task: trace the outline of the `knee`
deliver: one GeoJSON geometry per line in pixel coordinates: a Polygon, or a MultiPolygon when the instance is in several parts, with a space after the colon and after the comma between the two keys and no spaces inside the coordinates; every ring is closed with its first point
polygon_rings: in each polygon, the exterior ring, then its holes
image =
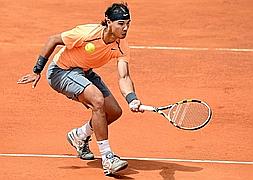
{"type": "Polygon", "coordinates": [[[114,114],[115,120],[121,117],[122,113],[122,109],[119,107],[116,109],[115,110],[114,114]]]}
{"type": "Polygon", "coordinates": [[[119,107],[115,108],[112,109],[114,110],[109,112],[111,113],[107,113],[107,119],[108,125],[112,123],[118,119],[119,119],[122,114],[122,109],[119,107]]]}
{"type": "Polygon", "coordinates": [[[103,95],[99,95],[95,97],[92,99],[92,103],[91,101],[93,111],[97,111],[103,109],[104,107],[105,102],[104,104],[104,99],[103,95]]]}

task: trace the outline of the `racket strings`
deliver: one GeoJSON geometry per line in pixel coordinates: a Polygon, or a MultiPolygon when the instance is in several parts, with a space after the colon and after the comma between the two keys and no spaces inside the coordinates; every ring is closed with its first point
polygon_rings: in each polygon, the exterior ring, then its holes
{"type": "Polygon", "coordinates": [[[205,104],[193,102],[186,102],[188,103],[179,104],[174,106],[169,110],[168,115],[173,123],[177,126],[183,127],[184,128],[195,128],[202,125],[207,121],[209,114],[209,110],[207,106],[205,104]]]}

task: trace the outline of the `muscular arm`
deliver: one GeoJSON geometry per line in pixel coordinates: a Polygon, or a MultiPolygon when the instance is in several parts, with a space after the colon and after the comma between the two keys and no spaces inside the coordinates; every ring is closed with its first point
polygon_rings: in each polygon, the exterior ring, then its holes
{"type": "Polygon", "coordinates": [[[40,74],[45,66],[48,60],[48,59],[55,49],[56,46],[58,45],[62,45],[63,43],[63,41],[60,34],[58,34],[56,35],[50,36],[48,40],[43,47],[38,59],[33,69],[33,72],[36,74],[40,74]]]}
{"type": "Polygon", "coordinates": [[[134,112],[142,112],[144,111],[139,109],[139,108],[141,104],[140,100],[138,100],[136,96],[129,97],[129,95],[134,94],[136,94],[132,92],[135,92],[134,85],[130,77],[128,66],[128,63],[122,60],[119,60],[118,63],[119,82],[119,84],[120,90],[123,96],[125,97],[129,104],[129,108],[134,112]],[[134,100],[131,100],[132,99],[134,100]]]}
{"type": "Polygon", "coordinates": [[[134,92],[134,85],[130,77],[129,72],[128,63],[124,61],[120,60],[118,62],[119,83],[120,90],[123,96],[126,97],[126,95],[132,92],[134,92]]]}
{"type": "Polygon", "coordinates": [[[42,49],[41,53],[40,55],[46,58],[49,58],[51,54],[52,54],[54,50],[57,45],[64,45],[64,43],[61,37],[61,34],[55,34],[57,35],[50,36],[42,49]]]}
{"type": "Polygon", "coordinates": [[[64,43],[62,39],[60,34],[58,34],[56,35],[50,36],[48,40],[45,44],[41,51],[40,56],[35,67],[34,67],[36,71],[32,70],[37,73],[28,74],[20,78],[17,82],[19,84],[25,84],[33,82],[32,85],[33,88],[35,88],[37,84],[40,79],[41,75],[40,74],[46,63],[48,59],[53,52],[56,46],[59,45],[64,45],[64,43]],[[40,59],[42,59],[42,60],[39,64],[40,59]],[[39,67],[39,71],[37,71],[38,69],[38,65],[39,67]]]}
{"type": "Polygon", "coordinates": [[[63,43],[63,41],[60,34],[56,34],[58,35],[51,36],[48,40],[46,44],[45,44],[39,57],[33,69],[33,72],[39,75],[45,66],[48,60],[48,59],[53,52],[56,46],[58,45],[62,45],[63,43]]]}

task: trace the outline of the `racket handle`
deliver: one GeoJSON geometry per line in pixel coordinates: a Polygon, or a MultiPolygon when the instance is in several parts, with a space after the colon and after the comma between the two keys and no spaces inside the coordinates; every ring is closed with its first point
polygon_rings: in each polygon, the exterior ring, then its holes
{"type": "Polygon", "coordinates": [[[153,111],[156,109],[154,107],[145,105],[140,105],[139,109],[141,110],[148,111],[153,111]]]}

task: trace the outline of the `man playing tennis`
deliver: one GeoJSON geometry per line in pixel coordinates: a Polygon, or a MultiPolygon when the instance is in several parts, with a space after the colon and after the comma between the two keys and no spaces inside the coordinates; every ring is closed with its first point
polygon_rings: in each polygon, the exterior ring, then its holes
{"type": "Polygon", "coordinates": [[[57,45],[64,45],[55,56],[48,68],[47,75],[47,79],[51,87],[58,92],[63,94],[69,98],[81,103],[92,110],[92,116],[90,120],[81,127],[73,129],[67,134],[67,138],[71,145],[75,147],[81,159],[94,159],[94,155],[89,148],[89,144],[90,137],[94,131],[97,142],[102,158],[102,164],[105,175],[110,175],[127,167],[127,161],[121,160],[118,156],[114,154],[110,147],[108,139],[108,125],[118,119],[122,115],[122,110],[113,96],[98,74],[93,71],[94,68],[98,68],[106,64],[111,60],[117,60],[117,65],[119,77],[119,85],[121,93],[126,99],[132,112],[142,112],[139,108],[141,103],[136,96],[133,83],[130,77],[128,65],[129,57],[129,49],[125,39],[130,25],[130,14],[127,5],[123,3],[114,3],[105,11],[105,20],[100,24],[90,24],[78,26],[71,30],[50,37],[44,46],[32,73],[22,77],[18,82],[20,84],[32,83],[33,88],[36,86],[41,76],[41,73],[49,58],[57,45]],[[87,43],[91,43],[95,48],[91,51],[85,51],[87,43]]]}

